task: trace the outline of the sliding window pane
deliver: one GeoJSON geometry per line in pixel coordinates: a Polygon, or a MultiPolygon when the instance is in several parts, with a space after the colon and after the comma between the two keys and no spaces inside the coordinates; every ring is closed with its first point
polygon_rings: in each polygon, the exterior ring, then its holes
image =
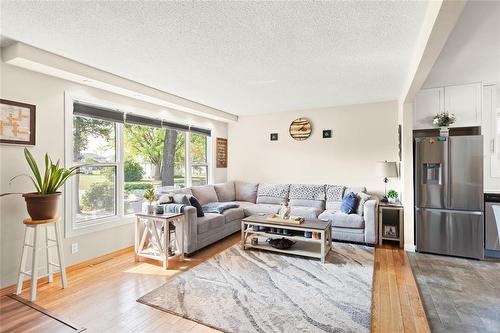
{"type": "Polygon", "coordinates": [[[78,193],[77,198],[76,223],[100,218],[108,217],[116,215],[116,205],[115,201],[116,189],[116,166],[86,166],[81,168],[81,174],[76,175],[77,189],[78,193]]]}
{"type": "Polygon", "coordinates": [[[192,184],[193,186],[204,185],[208,184],[208,166],[206,165],[198,165],[192,167],[192,184]]]}
{"type": "Polygon", "coordinates": [[[207,163],[207,136],[192,133],[190,136],[190,147],[191,159],[193,164],[203,164],[207,163]]]}
{"type": "Polygon", "coordinates": [[[125,184],[124,187],[124,210],[126,214],[132,214],[140,211],[143,203],[143,195],[147,188],[152,188],[157,189],[161,187],[165,190],[182,187],[186,187],[185,176],[185,133],[178,131],[169,129],[152,127],[147,125],[127,124],[125,127],[125,152],[124,175],[125,184]]]}
{"type": "Polygon", "coordinates": [[[78,116],[73,116],[73,161],[76,162],[87,163],[91,162],[104,163],[110,163],[115,162],[116,140],[116,125],[114,122],[78,116]]]}

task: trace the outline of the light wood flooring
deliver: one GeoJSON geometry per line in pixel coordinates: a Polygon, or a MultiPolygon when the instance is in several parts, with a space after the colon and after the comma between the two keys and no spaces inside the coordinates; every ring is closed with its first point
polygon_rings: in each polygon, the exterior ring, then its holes
{"type": "MultiPolygon", "coordinates": [[[[172,261],[168,271],[163,270],[160,264],[151,261],[135,262],[132,249],[98,259],[84,265],[80,265],[68,270],[69,285],[68,289],[61,289],[58,276],[51,284],[44,282],[39,284],[36,304],[81,327],[85,327],[87,332],[187,332],[191,333],[202,332],[215,332],[213,329],[136,302],[136,299],[162,284],[174,276],[193,267],[239,241],[239,235],[235,234],[203,250],[182,262],[172,261]]],[[[372,323],[372,332],[429,332],[427,321],[407,257],[404,251],[398,248],[385,245],[376,249],[373,296],[372,323]]],[[[0,333],[10,318],[2,315],[0,322],[0,333]]],[[[21,296],[28,299],[29,288],[25,288],[21,296]]],[[[38,329],[30,331],[26,326],[25,332],[43,332],[38,329]]],[[[6,310],[0,305],[0,313],[6,310]]],[[[8,289],[1,292],[7,293],[8,289]]]]}

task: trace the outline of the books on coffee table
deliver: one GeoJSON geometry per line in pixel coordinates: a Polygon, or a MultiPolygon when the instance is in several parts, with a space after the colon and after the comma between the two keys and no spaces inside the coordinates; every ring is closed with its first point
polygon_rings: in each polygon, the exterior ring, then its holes
{"type": "Polygon", "coordinates": [[[275,215],[268,216],[266,220],[271,223],[284,224],[293,224],[298,225],[296,224],[301,224],[304,222],[304,218],[302,217],[294,216],[290,216],[290,217],[286,219],[282,219],[278,214],[273,214],[275,215]]]}

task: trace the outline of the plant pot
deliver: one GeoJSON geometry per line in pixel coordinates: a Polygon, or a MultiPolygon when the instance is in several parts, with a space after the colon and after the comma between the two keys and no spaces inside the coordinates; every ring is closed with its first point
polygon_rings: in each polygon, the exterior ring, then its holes
{"type": "Polygon", "coordinates": [[[28,213],[33,220],[41,220],[50,219],[56,217],[58,212],[58,205],[61,194],[61,192],[58,192],[50,194],[40,194],[35,192],[33,193],[26,193],[22,195],[25,199],[28,213]]]}
{"type": "Polygon", "coordinates": [[[397,202],[397,198],[388,198],[388,202],[392,204],[395,204],[397,202]]]}
{"type": "Polygon", "coordinates": [[[147,205],[147,214],[155,214],[155,205],[149,204],[151,205],[147,205]]]}

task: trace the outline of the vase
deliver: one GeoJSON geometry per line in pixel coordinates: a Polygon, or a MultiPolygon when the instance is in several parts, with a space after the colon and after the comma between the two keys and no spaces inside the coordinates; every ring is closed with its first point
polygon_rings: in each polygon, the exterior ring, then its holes
{"type": "Polygon", "coordinates": [[[388,202],[391,204],[395,204],[397,201],[397,199],[395,198],[388,198],[388,202]]]}
{"type": "Polygon", "coordinates": [[[450,136],[449,135],[449,127],[441,127],[439,130],[439,136],[446,137],[450,136]]]}

